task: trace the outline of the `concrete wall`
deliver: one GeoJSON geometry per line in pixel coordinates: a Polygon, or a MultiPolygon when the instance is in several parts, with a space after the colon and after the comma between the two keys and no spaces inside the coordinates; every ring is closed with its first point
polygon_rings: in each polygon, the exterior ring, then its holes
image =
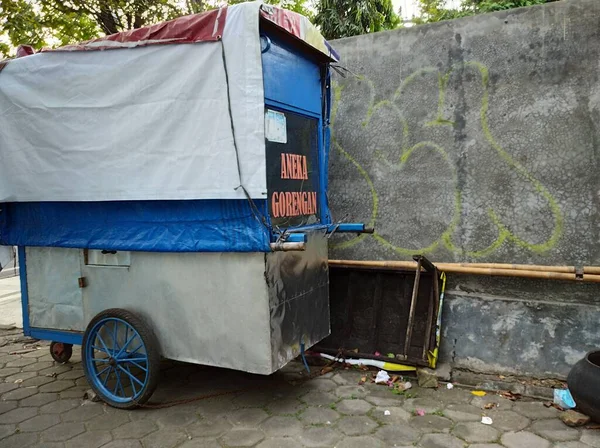
{"type": "MultiPolygon", "coordinates": [[[[334,45],[342,56],[342,65],[348,68],[345,79],[336,75],[330,198],[335,220],[367,222],[376,227],[375,236],[338,236],[332,241],[332,257],[346,259],[406,259],[419,252],[436,261],[531,263],[553,265],[600,265],[600,177],[598,173],[600,142],[600,2],[596,0],[573,0],[335,41],[334,45]]],[[[592,348],[600,347],[600,286],[594,284],[474,277],[450,276],[444,313],[445,322],[443,356],[456,366],[481,371],[514,372],[542,377],[567,375],[570,366],[592,348]]]]}

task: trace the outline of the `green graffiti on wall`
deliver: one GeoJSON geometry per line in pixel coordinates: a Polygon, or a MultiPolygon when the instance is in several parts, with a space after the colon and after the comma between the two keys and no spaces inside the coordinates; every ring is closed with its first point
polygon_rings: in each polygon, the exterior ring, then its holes
{"type": "MultiPolygon", "coordinates": [[[[545,186],[507,152],[496,140],[491,132],[488,120],[489,100],[489,70],[483,64],[472,61],[452,66],[447,72],[443,73],[436,68],[425,68],[417,71],[405,78],[389,100],[375,102],[375,85],[364,76],[356,75],[358,79],[366,83],[370,93],[369,104],[363,126],[368,126],[375,112],[382,108],[390,108],[398,118],[401,126],[403,139],[399,160],[390,163],[380,151],[375,151],[375,157],[392,168],[396,167],[401,169],[416,152],[425,149],[434,150],[445,162],[451,171],[454,188],[454,205],[450,222],[444,231],[427,247],[409,248],[397,246],[376,231],[373,235],[361,235],[349,240],[334,244],[334,248],[342,249],[354,246],[366,238],[372,237],[382,245],[404,256],[420,253],[431,253],[442,246],[457,254],[474,258],[484,257],[494,252],[506,242],[510,242],[535,253],[544,253],[555,247],[563,232],[564,220],[558,203],[545,186]],[[417,82],[425,75],[437,76],[438,94],[437,109],[435,119],[426,123],[428,127],[445,126],[455,126],[454,121],[444,116],[448,84],[451,75],[458,70],[473,70],[480,80],[482,91],[479,119],[484,138],[504,164],[524,178],[546,202],[552,215],[553,227],[551,234],[545,241],[535,244],[527,241],[516,234],[504,223],[492,206],[487,207],[487,215],[490,221],[497,230],[497,236],[493,242],[487,246],[473,250],[464,250],[454,243],[453,236],[460,222],[463,207],[456,169],[446,150],[441,146],[431,141],[422,141],[412,145],[408,144],[410,133],[409,125],[398,104],[402,104],[403,95],[410,84],[417,82]]],[[[334,87],[334,104],[332,112],[332,146],[355,167],[370,189],[372,206],[369,227],[376,227],[380,211],[378,191],[368,172],[347,149],[343,148],[335,134],[336,124],[340,102],[345,88],[337,83],[334,87]]]]}

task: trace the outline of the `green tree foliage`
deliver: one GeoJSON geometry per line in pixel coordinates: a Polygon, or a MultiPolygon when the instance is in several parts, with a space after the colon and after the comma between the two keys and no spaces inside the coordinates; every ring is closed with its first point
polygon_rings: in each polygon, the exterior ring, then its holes
{"type": "Polygon", "coordinates": [[[308,7],[307,0],[267,0],[265,3],[273,4],[278,5],[286,9],[296,12],[305,16],[312,20],[313,19],[313,15],[312,11],[308,7]]]}
{"type": "Polygon", "coordinates": [[[317,13],[313,21],[321,28],[322,34],[328,39],[333,39],[397,28],[400,23],[400,18],[394,11],[391,0],[319,0],[316,5],[317,13]]]}
{"type": "MultiPolygon", "coordinates": [[[[82,41],[171,19],[182,15],[203,12],[225,2],[221,0],[0,0],[0,58],[12,55],[16,47],[21,44],[28,44],[37,49],[47,46],[58,46],[82,41]]],[[[267,0],[266,3],[275,4],[306,15],[311,14],[306,5],[308,0],[267,0]]],[[[248,0],[229,0],[229,4],[241,3],[248,0]]]]}
{"type": "Polygon", "coordinates": [[[45,45],[49,35],[48,30],[53,29],[55,38],[59,44],[73,39],[85,40],[97,34],[98,25],[92,18],[76,14],[71,11],[54,11],[51,3],[42,2],[38,5],[27,0],[0,0],[0,36],[5,38],[0,40],[0,52],[7,54],[11,44],[29,43],[36,48],[45,45]]]}
{"type": "Polygon", "coordinates": [[[457,8],[446,7],[446,0],[419,0],[420,15],[414,19],[414,23],[429,23],[469,16],[477,14],[499,11],[521,7],[537,5],[551,2],[557,0],[463,0],[457,8]]]}
{"type": "Polygon", "coordinates": [[[187,12],[172,0],[0,0],[0,26],[3,32],[0,36],[0,40],[3,44],[0,50],[6,56],[12,47],[27,43],[37,49],[50,45],[54,46],[77,42],[142,26],[175,17],[187,12]]]}
{"type": "MultiPolygon", "coordinates": [[[[308,0],[264,0],[264,3],[269,4],[276,5],[285,9],[296,12],[305,16],[312,19],[313,14],[308,5],[308,0]]],[[[251,0],[228,0],[227,3],[231,5],[236,4],[242,3],[251,0]]]]}

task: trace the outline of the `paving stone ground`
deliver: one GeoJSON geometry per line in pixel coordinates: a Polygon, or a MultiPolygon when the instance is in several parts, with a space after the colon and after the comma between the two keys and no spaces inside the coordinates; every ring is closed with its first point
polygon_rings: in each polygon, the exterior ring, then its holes
{"type": "Polygon", "coordinates": [[[222,391],[245,391],[168,408],[122,411],[83,398],[87,388],[77,348],[70,363],[60,365],[51,360],[47,343],[37,343],[38,349],[24,353],[10,354],[15,351],[23,351],[25,341],[16,331],[0,331],[0,447],[86,447],[136,447],[140,448],[245,447],[273,448],[310,447],[366,448],[373,447],[478,448],[600,448],[600,430],[567,428],[557,417],[559,411],[544,407],[541,402],[523,400],[514,403],[492,393],[482,398],[473,396],[470,390],[458,388],[437,390],[413,388],[405,395],[395,395],[386,386],[358,385],[362,372],[351,370],[338,370],[308,382],[294,382],[302,373],[302,366],[294,362],[273,376],[263,377],[227,370],[167,361],[163,363],[159,387],[150,402],[156,404],[222,391]],[[491,417],[494,423],[488,426],[481,423],[482,414],[491,417]],[[492,410],[483,409],[490,402],[499,404],[492,410]],[[418,416],[416,410],[424,410],[426,415],[418,416]]]}

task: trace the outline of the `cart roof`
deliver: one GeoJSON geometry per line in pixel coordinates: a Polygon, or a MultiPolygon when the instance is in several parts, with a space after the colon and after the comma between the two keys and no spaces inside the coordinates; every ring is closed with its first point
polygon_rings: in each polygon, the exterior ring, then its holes
{"type": "MultiPolygon", "coordinates": [[[[76,44],[41,51],[82,51],[132,48],[150,45],[177,44],[216,41],[221,39],[228,19],[228,11],[233,7],[223,7],[202,13],[184,16],[168,21],[132,30],[122,32],[76,44]]],[[[326,56],[332,61],[339,61],[339,56],[314,25],[305,17],[297,13],[270,5],[262,4],[259,11],[261,21],[273,24],[294,38],[303,42],[326,56]]],[[[255,26],[247,22],[240,26],[255,26]]]]}

